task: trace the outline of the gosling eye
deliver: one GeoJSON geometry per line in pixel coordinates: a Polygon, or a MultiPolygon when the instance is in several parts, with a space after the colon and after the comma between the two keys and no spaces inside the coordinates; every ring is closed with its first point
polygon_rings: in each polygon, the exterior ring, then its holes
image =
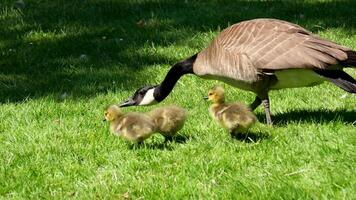
{"type": "Polygon", "coordinates": [[[211,93],[207,94],[210,96],[213,94],[211,93]]]}

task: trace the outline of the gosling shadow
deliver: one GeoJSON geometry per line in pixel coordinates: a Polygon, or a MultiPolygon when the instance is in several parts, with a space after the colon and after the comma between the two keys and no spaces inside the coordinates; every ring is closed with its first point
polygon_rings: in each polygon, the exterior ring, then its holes
{"type": "Polygon", "coordinates": [[[148,149],[161,150],[166,150],[170,151],[174,149],[170,144],[166,143],[160,143],[155,142],[151,143],[130,143],[127,145],[130,150],[148,149]]]}
{"type": "Polygon", "coordinates": [[[177,135],[173,137],[168,139],[163,142],[159,141],[150,142],[146,143],[128,143],[128,147],[130,150],[143,149],[151,149],[162,150],[166,150],[170,151],[174,149],[174,146],[172,146],[174,143],[183,144],[190,140],[191,136],[183,135],[177,135]]]}
{"type": "Polygon", "coordinates": [[[166,141],[168,142],[172,142],[182,144],[186,143],[187,141],[191,139],[191,136],[185,135],[178,134],[180,135],[176,135],[173,137],[172,138],[170,141],[166,141]]]}
{"type": "MultiPolygon", "coordinates": [[[[290,123],[308,123],[312,122],[317,123],[328,123],[338,121],[351,124],[355,124],[356,122],[356,111],[352,110],[343,110],[345,109],[332,111],[332,110],[321,109],[319,110],[294,110],[283,113],[278,113],[273,116],[272,117],[274,125],[279,126],[284,126],[290,123]]],[[[260,121],[265,121],[265,115],[263,114],[258,114],[257,116],[260,121]]]]}
{"type": "Polygon", "coordinates": [[[261,132],[252,132],[250,131],[246,133],[237,133],[231,134],[231,138],[237,140],[241,141],[242,142],[249,143],[253,143],[258,142],[262,140],[265,140],[271,138],[271,136],[269,134],[261,132]]]}

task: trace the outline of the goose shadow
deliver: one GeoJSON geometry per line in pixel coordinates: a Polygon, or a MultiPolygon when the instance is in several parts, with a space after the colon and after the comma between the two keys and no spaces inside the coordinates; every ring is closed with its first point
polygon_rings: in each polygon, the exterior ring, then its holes
{"type": "MultiPolygon", "coordinates": [[[[354,125],[356,122],[356,111],[350,110],[345,110],[343,109],[334,111],[325,109],[321,109],[319,110],[294,110],[283,113],[278,113],[272,116],[273,121],[274,125],[280,126],[284,126],[288,124],[289,123],[306,123],[311,122],[322,123],[326,123],[338,121],[351,124],[354,125]]],[[[263,114],[257,114],[258,119],[262,122],[263,121],[265,121],[265,115],[263,114]]]]}

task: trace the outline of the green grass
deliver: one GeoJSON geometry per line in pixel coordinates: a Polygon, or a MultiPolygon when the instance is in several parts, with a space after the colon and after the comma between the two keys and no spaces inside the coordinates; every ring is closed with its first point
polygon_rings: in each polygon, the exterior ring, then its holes
{"type": "MultiPolygon", "coordinates": [[[[2,0],[0,4],[0,199],[39,199],[37,198],[56,199],[60,198],[93,199],[129,198],[137,199],[356,199],[356,128],[356,101],[354,95],[342,96],[346,93],[329,83],[311,88],[291,89],[271,92],[272,111],[274,115],[275,126],[270,127],[260,122],[253,129],[255,142],[232,140],[225,131],[210,119],[208,112],[208,104],[201,99],[208,89],[217,82],[203,80],[193,76],[186,76],[181,79],[170,96],[161,105],[178,104],[188,109],[190,116],[180,135],[186,139],[163,146],[163,137],[156,135],[149,139],[144,148],[132,148],[123,141],[109,133],[108,126],[101,121],[105,106],[126,99],[137,87],[159,83],[172,64],[203,49],[219,31],[231,24],[244,20],[261,17],[273,17],[297,23],[326,38],[356,49],[356,6],[354,1],[251,1],[173,1],[145,0],[127,1],[112,0],[68,1],[63,0],[51,1],[26,0],[26,9],[19,11],[11,8],[12,0],[2,0]],[[146,23],[142,28],[136,23],[142,19],[146,23]]],[[[254,99],[253,94],[225,85],[228,100],[249,103],[254,99]]],[[[137,107],[125,109],[129,111],[148,111],[154,107],[137,107]]],[[[263,110],[259,107],[256,111],[260,121],[264,120],[263,110]]],[[[349,73],[355,77],[356,71],[349,68],[349,73]]]]}

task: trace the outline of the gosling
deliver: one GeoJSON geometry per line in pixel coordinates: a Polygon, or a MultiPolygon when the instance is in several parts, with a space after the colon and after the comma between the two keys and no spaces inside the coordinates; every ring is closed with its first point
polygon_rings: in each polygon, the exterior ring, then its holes
{"type": "Polygon", "coordinates": [[[110,105],[106,110],[104,114],[104,121],[110,122],[110,130],[115,134],[123,138],[128,141],[134,142],[141,143],[152,135],[155,131],[155,125],[152,121],[147,115],[139,113],[135,113],[135,112],[124,114],[120,108],[116,105],[110,105]]]}
{"type": "Polygon", "coordinates": [[[181,130],[184,125],[187,115],[187,111],[183,108],[177,106],[171,105],[173,106],[166,106],[155,109],[147,113],[148,115],[152,120],[155,125],[156,129],[157,132],[161,134],[165,137],[165,141],[171,141],[178,131],[181,130]]]}
{"type": "Polygon", "coordinates": [[[218,121],[224,128],[228,130],[232,137],[237,134],[246,133],[248,130],[257,120],[256,116],[254,115],[248,107],[240,103],[225,103],[224,89],[220,86],[215,86],[210,89],[208,95],[205,99],[212,102],[212,104],[209,109],[210,114],[212,118],[218,121]]]}

